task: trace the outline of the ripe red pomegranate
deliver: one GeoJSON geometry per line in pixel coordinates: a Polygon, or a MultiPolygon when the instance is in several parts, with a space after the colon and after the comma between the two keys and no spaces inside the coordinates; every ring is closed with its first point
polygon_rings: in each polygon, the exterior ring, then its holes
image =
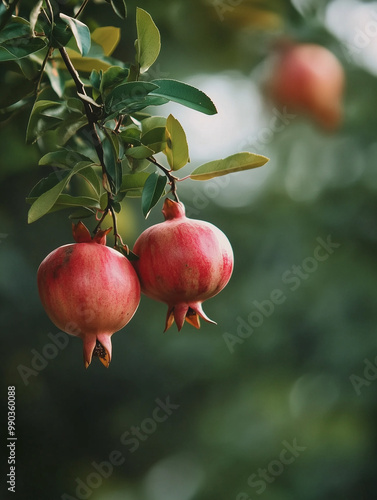
{"type": "Polygon", "coordinates": [[[108,367],[111,360],[112,352],[111,335],[125,326],[131,319],[139,305],[140,297],[140,285],[136,273],[127,258],[117,251],[106,246],[106,235],[110,230],[98,232],[92,239],[87,228],[80,222],[73,226],[73,236],[77,243],[61,246],[50,253],[39,266],[37,277],[41,301],[51,321],[60,329],[69,334],[80,337],[83,341],[84,362],[86,369],[91,362],[93,355],[98,356],[103,364],[108,367]]]}
{"type": "Polygon", "coordinates": [[[226,236],[215,226],[207,222],[189,219],[185,215],[185,208],[182,203],[166,199],[163,206],[165,221],[150,227],[141,234],[134,245],[133,251],[140,259],[133,262],[140,280],[142,292],[151,298],[164,302],[169,306],[166,319],[165,332],[175,321],[180,331],[185,321],[200,329],[200,317],[209,322],[215,323],[205,315],[202,309],[202,302],[220,292],[227,284],[231,276],[233,268],[233,254],[231,246],[226,236]]]}
{"type": "Polygon", "coordinates": [[[342,121],[343,109],[342,101],[345,77],[343,67],[334,54],[324,47],[314,44],[296,44],[288,42],[277,48],[276,59],[268,85],[268,89],[273,100],[280,106],[286,106],[289,111],[300,113],[305,113],[312,116],[321,126],[328,130],[336,130],[342,121]]]}

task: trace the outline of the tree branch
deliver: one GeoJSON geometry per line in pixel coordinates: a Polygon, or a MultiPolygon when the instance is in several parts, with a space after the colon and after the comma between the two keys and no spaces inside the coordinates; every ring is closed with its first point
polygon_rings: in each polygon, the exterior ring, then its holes
{"type": "Polygon", "coordinates": [[[153,157],[148,157],[147,159],[159,168],[167,177],[171,186],[171,192],[177,202],[181,202],[180,201],[178,197],[176,186],[176,183],[179,179],[170,173],[172,172],[162,165],[152,156],[153,157]]]}

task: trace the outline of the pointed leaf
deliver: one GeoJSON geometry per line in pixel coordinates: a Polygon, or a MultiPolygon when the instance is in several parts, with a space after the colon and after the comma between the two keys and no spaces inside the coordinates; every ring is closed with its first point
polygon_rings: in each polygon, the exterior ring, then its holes
{"type": "Polygon", "coordinates": [[[114,147],[112,140],[106,136],[102,142],[102,144],[104,155],[104,161],[108,178],[110,183],[111,191],[115,194],[117,194],[120,188],[122,181],[122,167],[121,162],[118,161],[118,156],[117,152],[114,147]]]}
{"type": "Polygon", "coordinates": [[[86,162],[79,162],[69,173],[68,175],[59,182],[52,188],[45,192],[35,200],[30,209],[28,215],[28,223],[32,223],[40,218],[51,210],[64,189],[73,175],[86,168],[91,165],[86,162]]]}
{"type": "Polygon", "coordinates": [[[38,1],[35,5],[31,11],[30,16],[30,33],[33,37],[34,34],[35,26],[37,22],[41,9],[44,0],[38,0],[38,1]]]}
{"type": "Polygon", "coordinates": [[[146,134],[142,135],[141,140],[142,143],[152,149],[155,154],[165,149],[166,145],[166,134],[165,136],[166,131],[165,127],[157,127],[149,130],[146,134]]]}
{"type": "Polygon", "coordinates": [[[136,50],[137,48],[136,59],[140,68],[140,73],[145,73],[156,60],[159,54],[161,46],[160,35],[159,31],[152,18],[149,13],[137,6],[136,19],[137,33],[136,50]]]}
{"type": "Polygon", "coordinates": [[[166,154],[168,162],[172,170],[178,170],[184,166],[190,161],[189,157],[189,153],[186,135],[183,128],[178,120],[174,116],[170,114],[167,120],[166,125],[165,138],[166,136],[166,146],[163,152],[166,154]]]}
{"type": "Polygon", "coordinates": [[[189,177],[194,180],[205,180],[235,172],[251,169],[262,166],[270,160],[267,157],[249,152],[242,152],[230,156],[226,158],[209,162],[197,168],[191,173],[189,177]]]}
{"type": "Polygon", "coordinates": [[[59,14],[61,18],[70,28],[76,41],[79,50],[82,56],[84,56],[89,52],[91,44],[91,37],[89,29],[86,25],[77,19],[73,18],[62,13],[59,14]]]}
{"type": "Polygon", "coordinates": [[[101,80],[99,89],[102,94],[106,91],[110,91],[113,88],[121,84],[126,82],[127,77],[129,73],[128,69],[117,66],[113,66],[104,72],[101,80]]]}
{"type": "Polygon", "coordinates": [[[127,174],[123,175],[121,188],[120,190],[121,192],[137,190],[143,188],[146,181],[151,174],[144,172],[138,172],[140,173],[131,174],[127,174]]]}
{"type": "Polygon", "coordinates": [[[40,137],[48,130],[58,125],[61,121],[60,116],[54,116],[54,111],[59,114],[63,112],[63,108],[61,103],[53,101],[41,100],[35,103],[31,112],[27,128],[26,137],[27,143],[31,143],[36,141],[40,137]],[[44,114],[49,112],[50,110],[50,114],[44,114]]]}
{"type": "Polygon", "coordinates": [[[127,82],[116,87],[108,94],[105,100],[105,108],[108,113],[118,112],[124,109],[133,103],[142,102],[152,90],[156,89],[157,85],[147,82],[127,82]]]}
{"type": "Polygon", "coordinates": [[[140,145],[142,146],[136,146],[128,148],[125,152],[125,155],[136,159],[142,159],[147,158],[155,154],[155,151],[150,148],[146,146],[140,145]]]}
{"type": "Polygon", "coordinates": [[[40,38],[14,38],[16,39],[9,40],[5,42],[0,45],[0,62],[15,60],[23,58],[28,56],[33,53],[37,52],[46,47],[45,41],[40,38]]]}
{"type": "Polygon", "coordinates": [[[150,116],[150,117],[143,119],[141,123],[142,129],[142,133],[145,134],[150,130],[155,128],[158,127],[165,128],[166,126],[166,121],[167,121],[166,117],[158,116],[150,116]]]}
{"type": "Polygon", "coordinates": [[[86,161],[90,162],[91,160],[87,157],[78,152],[65,149],[60,149],[60,150],[48,153],[43,156],[39,161],[39,165],[48,165],[53,167],[66,168],[72,168],[80,161],[86,161]]]}
{"type": "Polygon", "coordinates": [[[151,92],[150,95],[154,95],[166,98],[171,101],[176,102],[209,115],[216,114],[217,112],[216,108],[212,101],[205,93],[194,87],[179,81],[167,79],[162,79],[158,80],[153,80],[152,83],[157,84],[159,88],[151,92]]]}
{"type": "Polygon", "coordinates": [[[144,185],[141,202],[142,204],[142,211],[146,219],[149,214],[151,209],[155,206],[163,194],[167,181],[166,176],[161,176],[155,173],[149,174],[149,176],[144,185]]]}
{"type": "Polygon", "coordinates": [[[126,19],[127,15],[127,9],[125,0],[110,0],[111,5],[115,13],[122,19],[126,19]]]}

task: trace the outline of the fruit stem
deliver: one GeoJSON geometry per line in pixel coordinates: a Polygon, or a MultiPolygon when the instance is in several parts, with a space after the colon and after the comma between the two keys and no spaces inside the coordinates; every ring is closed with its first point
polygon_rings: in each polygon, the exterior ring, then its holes
{"type": "Polygon", "coordinates": [[[180,180],[180,179],[171,174],[171,170],[169,170],[158,162],[157,161],[153,156],[146,159],[157,166],[167,177],[171,186],[171,192],[173,196],[175,199],[175,201],[179,203],[180,201],[178,197],[176,185],[176,182],[180,180]]]}

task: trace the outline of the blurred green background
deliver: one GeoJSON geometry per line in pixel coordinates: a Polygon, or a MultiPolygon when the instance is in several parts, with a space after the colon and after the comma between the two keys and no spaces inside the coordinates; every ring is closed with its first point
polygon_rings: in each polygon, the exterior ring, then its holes
{"type": "MultiPolygon", "coordinates": [[[[246,149],[272,158],[265,167],[202,184],[187,180],[180,193],[190,216],[210,221],[222,229],[230,239],[235,253],[234,275],[224,291],[204,305],[206,312],[218,325],[203,324],[199,332],[187,324],[179,334],[174,327],[163,335],[166,306],[143,297],[137,314],[125,330],[113,336],[113,359],[108,371],[96,360],[84,371],[81,340],[63,335],[67,345],[60,350],[46,347],[57,332],[39,303],[35,274],[42,259],[55,247],[72,241],[70,224],[65,213],[52,214],[28,227],[25,198],[33,185],[43,176],[46,167],[38,167],[39,149],[25,145],[26,114],[3,124],[0,130],[0,327],[2,335],[2,425],[5,430],[7,385],[17,386],[17,498],[116,500],[248,500],[263,497],[271,500],[376,499],[377,346],[376,342],[377,160],[377,3],[352,0],[315,1],[173,0],[162,2],[128,0],[129,19],[123,24],[105,3],[90,4],[85,20],[92,24],[122,26],[122,41],[115,55],[122,60],[132,60],[136,4],[150,12],[162,34],[162,51],[152,76],[181,79],[202,89],[212,97],[220,113],[212,118],[171,104],[158,110],[163,115],[173,112],[186,129],[193,166],[246,149]],[[337,55],[346,71],[345,119],[338,131],[328,134],[307,117],[297,116],[275,133],[268,126],[277,108],[264,96],[263,83],[275,42],[284,37],[325,45],[337,55]],[[319,241],[330,237],[338,246],[292,286],[292,266],[309,266],[319,241]],[[285,299],[261,318],[254,311],[278,288],[285,299]],[[156,406],[171,402],[165,421],[155,421],[156,406]],[[51,359],[36,360],[43,351],[51,359]]],[[[131,245],[144,228],[162,220],[161,206],[144,222],[138,200],[127,200],[120,225],[123,238],[131,245]]],[[[12,498],[4,486],[1,498],[12,498]]],[[[8,452],[3,439],[2,454],[8,452]]]]}

